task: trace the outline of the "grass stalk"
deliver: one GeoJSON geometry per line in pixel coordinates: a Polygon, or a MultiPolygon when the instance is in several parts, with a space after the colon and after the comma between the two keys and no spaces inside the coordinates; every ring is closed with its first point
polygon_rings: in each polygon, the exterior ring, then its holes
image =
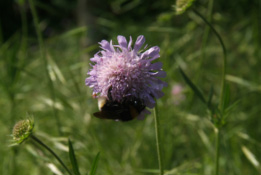
{"type": "Polygon", "coordinates": [[[216,158],[215,163],[215,175],[219,175],[219,162],[220,148],[220,131],[217,127],[216,130],[216,151],[215,149],[216,153],[215,158],[216,158]]]}
{"type": "Polygon", "coordinates": [[[212,24],[209,23],[207,19],[206,19],[195,9],[193,9],[194,13],[202,19],[210,28],[216,36],[218,39],[222,47],[223,55],[223,60],[222,75],[221,92],[220,98],[220,102],[219,107],[222,113],[223,113],[224,109],[224,98],[225,92],[224,94],[225,86],[225,81],[226,69],[227,55],[225,46],[223,41],[221,37],[212,25],[212,24]]]}
{"type": "Polygon", "coordinates": [[[159,168],[160,172],[159,170],[159,175],[163,175],[164,173],[162,159],[161,145],[160,132],[160,126],[158,114],[157,103],[156,104],[154,110],[155,127],[156,143],[157,149],[157,153],[159,168]]]}
{"type": "MultiPolygon", "coordinates": [[[[199,66],[199,71],[200,69],[202,73],[202,70],[205,70],[200,68],[202,67],[202,66],[205,59],[206,53],[206,48],[209,35],[210,29],[209,25],[208,27],[207,25],[204,30],[203,40],[201,48],[201,58],[199,66]]],[[[210,0],[208,6],[207,20],[210,22],[211,22],[212,18],[213,5],[213,1],[215,0],[210,0]]],[[[198,75],[197,80],[199,77],[198,75]]]]}
{"type": "Polygon", "coordinates": [[[56,97],[55,92],[54,85],[49,74],[48,67],[48,61],[46,56],[45,47],[44,49],[44,44],[40,29],[39,24],[38,16],[35,7],[34,2],[33,0],[29,0],[29,2],[32,14],[35,27],[37,35],[37,37],[40,49],[42,59],[44,64],[45,70],[46,75],[48,79],[48,83],[50,90],[50,95],[53,102],[52,105],[53,114],[56,120],[56,123],[58,131],[60,135],[62,134],[61,129],[60,119],[59,118],[58,113],[55,107],[56,97]]]}
{"type": "MultiPolygon", "coordinates": [[[[202,69],[203,64],[205,59],[206,53],[206,49],[207,43],[209,36],[210,31],[210,27],[207,25],[206,27],[205,25],[203,36],[201,48],[201,56],[198,67],[197,69],[199,70],[198,73],[195,78],[195,82],[200,83],[199,81],[202,74],[203,76],[204,72],[204,69],[202,69]]],[[[212,15],[214,0],[209,0],[208,5],[207,19],[210,23],[212,19],[212,15]]],[[[193,100],[195,96],[194,95],[193,93],[191,96],[192,101],[191,99],[190,101],[192,102],[195,101],[193,100]]],[[[192,103],[191,105],[193,105],[192,103]]]]}
{"type": "MultiPolygon", "coordinates": [[[[227,55],[225,46],[223,41],[220,35],[219,34],[208,20],[203,17],[197,10],[193,9],[194,13],[202,19],[210,28],[216,36],[218,39],[222,47],[223,53],[223,61],[222,74],[221,91],[220,97],[219,108],[221,112],[221,121],[223,116],[225,108],[224,104],[225,94],[225,85],[226,87],[225,81],[226,69],[227,55]]],[[[219,165],[220,147],[220,141],[221,137],[220,135],[221,129],[221,125],[217,124],[216,129],[217,129],[216,138],[216,149],[215,166],[215,175],[219,175],[219,165]]]]}
{"type": "Polygon", "coordinates": [[[35,141],[42,146],[52,154],[62,166],[66,171],[69,175],[73,175],[63,162],[55,152],[40,140],[35,136],[33,135],[31,135],[31,138],[35,141]]]}

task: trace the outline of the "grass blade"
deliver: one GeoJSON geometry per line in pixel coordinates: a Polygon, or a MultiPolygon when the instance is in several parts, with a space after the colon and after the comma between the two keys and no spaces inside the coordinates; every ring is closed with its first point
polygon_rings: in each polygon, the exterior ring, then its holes
{"type": "Polygon", "coordinates": [[[257,160],[255,155],[245,146],[243,145],[241,148],[243,152],[246,157],[255,168],[259,169],[260,168],[260,164],[258,160],[257,160]]]}
{"type": "Polygon", "coordinates": [[[69,150],[69,154],[70,160],[73,170],[74,174],[76,175],[80,175],[78,166],[74,151],[72,143],[69,138],[68,140],[69,150]]]}
{"type": "Polygon", "coordinates": [[[230,86],[228,85],[226,85],[224,95],[224,99],[222,100],[224,100],[222,108],[222,109],[224,112],[229,105],[230,101],[230,86]]]}
{"type": "Polygon", "coordinates": [[[95,175],[96,173],[98,162],[100,153],[99,151],[95,158],[92,165],[91,170],[89,174],[90,175],[95,175]]]}
{"type": "Polygon", "coordinates": [[[180,66],[179,69],[179,70],[182,76],[186,82],[194,92],[204,104],[208,104],[207,103],[205,99],[202,94],[196,86],[188,77],[181,68],[180,66]]]}

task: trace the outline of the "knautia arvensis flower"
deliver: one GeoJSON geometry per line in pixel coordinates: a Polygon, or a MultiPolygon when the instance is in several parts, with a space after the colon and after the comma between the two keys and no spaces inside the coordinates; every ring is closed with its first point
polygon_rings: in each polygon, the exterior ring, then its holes
{"type": "Polygon", "coordinates": [[[20,144],[26,140],[32,133],[33,132],[34,124],[33,120],[29,119],[24,119],[26,120],[21,120],[14,125],[12,133],[13,139],[13,140],[15,143],[16,144],[20,144]]]}
{"type": "Polygon", "coordinates": [[[117,117],[97,116],[100,118],[107,118],[125,121],[131,120],[129,119],[119,118],[117,115],[127,115],[128,112],[134,112],[130,109],[125,109],[130,107],[137,109],[132,116],[136,117],[139,119],[143,119],[145,115],[150,112],[145,107],[153,108],[155,105],[155,100],[163,96],[162,88],[167,84],[158,78],[165,78],[166,74],[162,69],[162,62],[153,62],[160,57],[159,53],[160,49],[157,45],[146,50],[146,45],[141,51],[141,49],[145,42],[145,37],[141,35],[137,39],[132,48],[132,39],[131,36],[128,43],[124,36],[117,36],[118,44],[114,45],[111,40],[110,42],[103,40],[99,43],[102,50],[95,54],[93,58],[89,59],[93,62],[92,68],[88,73],[89,77],[85,81],[87,86],[93,88],[93,95],[103,100],[99,108],[102,110],[102,106],[107,103],[104,108],[104,115],[113,115],[117,117]],[[113,108],[114,112],[108,112],[109,108],[113,108]],[[123,109],[126,113],[119,114],[123,109]]]}

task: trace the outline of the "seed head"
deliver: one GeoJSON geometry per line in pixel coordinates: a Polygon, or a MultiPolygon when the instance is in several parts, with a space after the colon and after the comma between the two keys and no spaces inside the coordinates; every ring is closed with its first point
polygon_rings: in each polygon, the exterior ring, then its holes
{"type": "Polygon", "coordinates": [[[20,144],[26,140],[32,133],[34,127],[34,123],[33,120],[27,119],[23,120],[22,120],[18,122],[17,122],[13,128],[12,134],[14,142],[17,144],[20,144]]]}

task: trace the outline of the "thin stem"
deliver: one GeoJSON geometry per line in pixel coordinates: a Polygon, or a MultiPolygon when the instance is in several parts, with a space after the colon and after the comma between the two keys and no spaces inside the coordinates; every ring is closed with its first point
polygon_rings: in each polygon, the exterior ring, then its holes
{"type": "Polygon", "coordinates": [[[223,55],[223,63],[222,76],[221,91],[220,102],[219,106],[223,114],[224,108],[224,97],[225,83],[226,67],[226,62],[227,58],[225,57],[227,57],[226,50],[225,46],[221,37],[215,29],[208,21],[208,20],[205,19],[197,10],[193,9],[194,13],[197,15],[207,24],[217,37],[222,47],[224,57],[223,55]]]}
{"type": "MultiPolygon", "coordinates": [[[[203,73],[204,75],[204,69],[202,67],[203,64],[205,59],[206,53],[206,49],[207,43],[209,36],[210,28],[208,25],[204,27],[204,32],[202,41],[201,50],[201,56],[198,67],[196,68],[199,70],[195,78],[195,82],[199,83],[200,78],[203,73]]],[[[208,7],[207,15],[207,19],[210,23],[212,19],[213,4],[215,2],[213,2],[214,0],[209,0],[208,7]]],[[[191,99],[193,99],[195,95],[194,92],[191,96],[191,99]]],[[[194,100],[189,100],[193,103],[194,100]]],[[[193,105],[192,103],[191,105],[193,105]]]]}
{"type": "Polygon", "coordinates": [[[156,141],[157,151],[158,161],[159,167],[159,171],[160,169],[159,175],[163,175],[164,173],[161,152],[160,134],[160,125],[158,115],[157,102],[154,109],[155,128],[156,141]]]}
{"type": "Polygon", "coordinates": [[[215,175],[219,175],[219,160],[220,146],[220,131],[217,127],[216,130],[216,153],[215,168],[215,175]]]}
{"type": "Polygon", "coordinates": [[[68,173],[69,175],[73,175],[66,166],[63,162],[57,155],[54,151],[45,144],[43,142],[33,135],[31,135],[31,138],[42,146],[50,152],[58,161],[68,173]]]}
{"type": "Polygon", "coordinates": [[[55,116],[58,131],[61,136],[61,127],[59,118],[58,113],[55,107],[56,96],[55,95],[54,87],[53,83],[49,74],[48,67],[48,61],[45,53],[44,44],[40,29],[39,24],[39,22],[37,14],[35,7],[34,2],[33,0],[29,0],[29,2],[32,14],[35,27],[37,35],[39,45],[42,59],[43,59],[45,70],[46,76],[47,76],[50,89],[50,94],[53,101],[52,106],[53,112],[54,118],[55,116]]]}
{"type": "MultiPolygon", "coordinates": [[[[201,50],[201,59],[200,61],[199,70],[201,70],[201,72],[205,69],[201,69],[201,67],[205,59],[205,53],[207,42],[209,35],[210,27],[208,26],[206,26],[204,32],[202,45],[201,50]]],[[[213,0],[210,0],[208,6],[208,7],[207,19],[210,23],[212,19],[213,3],[213,0]]],[[[199,75],[197,78],[198,80],[199,75]]]]}
{"type": "MultiPolygon", "coordinates": [[[[226,67],[226,63],[227,57],[226,50],[225,46],[221,37],[215,29],[197,10],[193,9],[194,13],[200,17],[210,28],[214,33],[218,39],[222,47],[223,53],[223,64],[222,75],[221,92],[220,99],[219,108],[221,112],[221,121],[223,116],[225,106],[224,105],[224,101],[225,95],[224,90],[225,92],[225,83],[226,67]]],[[[221,125],[218,124],[216,130],[217,128],[216,143],[216,150],[215,167],[215,175],[218,175],[219,173],[219,165],[220,147],[220,140],[221,136],[220,135],[221,129],[221,125]]]]}

